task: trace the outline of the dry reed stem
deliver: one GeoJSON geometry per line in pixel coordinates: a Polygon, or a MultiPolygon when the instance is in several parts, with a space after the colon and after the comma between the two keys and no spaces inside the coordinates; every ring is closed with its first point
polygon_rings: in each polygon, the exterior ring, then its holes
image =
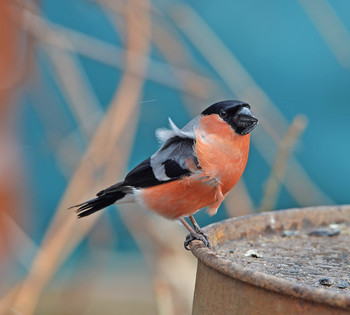
{"type": "Polygon", "coordinates": [[[171,11],[171,17],[183,33],[207,60],[212,65],[214,69],[222,78],[232,92],[238,97],[247,101],[254,105],[255,112],[270,137],[276,141],[280,139],[280,133],[285,131],[287,125],[286,120],[283,116],[264,92],[258,85],[239,61],[223,42],[197,13],[187,5],[180,5],[171,11]],[[271,128],[268,123],[270,119],[274,121],[274,128],[271,128]],[[191,27],[186,27],[186,21],[191,21],[191,27]]]}
{"type": "Polygon", "coordinates": [[[299,2],[310,19],[339,63],[341,65],[346,68],[350,69],[350,34],[346,27],[330,4],[327,0],[299,0],[299,2]]]}
{"type": "Polygon", "coordinates": [[[157,314],[160,315],[175,315],[174,308],[175,310],[174,303],[174,302],[172,298],[171,288],[170,288],[168,283],[166,282],[161,278],[159,278],[155,277],[154,282],[154,288],[156,298],[157,314]]]}
{"type": "MultiPolygon", "coordinates": [[[[109,164],[105,166],[106,170],[106,174],[109,174],[109,176],[105,176],[101,182],[107,184],[115,181],[119,174],[121,176],[121,171],[126,162],[126,157],[128,152],[130,152],[130,145],[132,144],[133,134],[136,125],[137,119],[136,120],[135,109],[132,113],[133,115],[129,117],[128,124],[126,125],[124,130],[126,134],[123,135],[124,143],[127,145],[117,145],[115,149],[116,154],[110,157],[109,164]],[[120,152],[124,152],[126,154],[120,154],[120,152]]],[[[79,238],[78,240],[67,244],[67,247],[63,251],[61,255],[62,263],[72,250],[73,250],[79,242],[79,238]]],[[[19,290],[18,286],[9,293],[0,306],[0,315],[2,310],[9,308],[2,307],[5,303],[9,306],[9,301],[13,300],[15,294],[14,292],[19,290]]],[[[97,187],[97,185],[92,185],[90,180],[90,187],[86,187],[87,191],[96,191],[101,187],[97,187]]],[[[87,234],[92,227],[95,221],[92,221],[87,228],[83,234],[87,234]]],[[[57,162],[61,165],[65,163],[65,161],[61,159],[57,162]]],[[[56,270],[59,266],[59,263],[56,268],[56,270]]],[[[71,214],[73,217],[74,215],[72,212],[71,214]]],[[[80,236],[81,239],[84,235],[80,236]]],[[[83,222],[81,221],[79,224],[83,222]]]]}
{"type": "MultiPolygon", "coordinates": [[[[0,41],[1,45],[0,66],[1,73],[0,82],[0,101],[5,100],[3,93],[7,94],[20,84],[21,84],[26,77],[27,72],[29,68],[29,61],[31,56],[31,52],[28,38],[26,38],[22,23],[23,21],[23,11],[21,7],[17,7],[11,0],[2,0],[0,3],[0,41]]],[[[0,110],[3,109],[4,105],[0,103],[0,110]]]]}
{"type": "Polygon", "coordinates": [[[281,184],[285,175],[289,156],[291,155],[293,148],[297,142],[300,137],[302,133],[305,129],[307,124],[307,120],[305,116],[300,115],[295,117],[290,126],[286,134],[280,143],[277,152],[274,162],[272,166],[270,175],[266,183],[264,192],[264,196],[259,209],[260,212],[265,211],[270,211],[274,210],[277,200],[281,184]]]}
{"type": "Polygon", "coordinates": [[[15,257],[17,261],[19,261],[24,268],[28,270],[30,266],[28,264],[25,253],[33,254],[39,250],[40,250],[36,244],[28,235],[18,224],[9,214],[2,210],[0,213],[1,220],[3,220],[7,226],[10,233],[10,237],[12,241],[12,245],[10,249],[10,254],[15,257]]]}
{"type": "Polygon", "coordinates": [[[10,289],[8,291],[4,296],[1,296],[0,305],[0,314],[3,315],[11,314],[12,308],[13,303],[21,288],[21,282],[10,289]]]}
{"type": "MultiPolygon", "coordinates": [[[[27,217],[25,213],[20,213],[20,209],[27,207],[27,199],[24,192],[22,172],[21,153],[20,146],[17,138],[16,125],[17,113],[16,94],[17,90],[26,78],[30,69],[30,59],[31,55],[30,42],[24,35],[21,23],[22,19],[22,13],[20,9],[14,6],[12,0],[2,0],[0,4],[0,93],[0,151],[1,155],[0,166],[0,268],[1,268],[12,262],[13,256],[20,259],[20,261],[26,268],[22,253],[18,251],[16,245],[24,241],[32,250],[30,241],[15,222],[15,220],[26,222],[27,217]]],[[[14,287],[11,291],[11,294],[4,296],[4,302],[0,302],[0,313],[2,314],[8,306],[11,299],[16,291],[14,287]]],[[[7,284],[2,277],[1,290],[6,289],[7,284]]]]}
{"type": "MultiPolygon", "coordinates": [[[[182,91],[186,91],[186,88],[192,91],[190,94],[196,97],[202,101],[208,99],[208,97],[214,88],[218,88],[215,81],[202,75],[197,74],[197,72],[194,68],[195,60],[190,58],[190,51],[184,42],[167,21],[164,15],[154,6],[152,6],[153,19],[151,20],[152,24],[152,40],[161,53],[165,58],[167,62],[171,65],[172,69],[180,68],[181,69],[193,69],[188,71],[190,71],[191,75],[182,74],[176,71],[173,71],[173,75],[182,87],[182,91]]],[[[124,12],[123,7],[120,2],[114,2],[107,0],[95,0],[109,10],[113,10],[117,14],[118,18],[123,16],[124,12]]]]}
{"type": "MultiPolygon", "coordinates": [[[[257,84],[250,75],[233,54],[196,12],[186,5],[181,5],[172,11],[171,17],[191,42],[195,45],[205,58],[209,61],[216,71],[221,76],[233,93],[234,93],[240,98],[246,100],[255,105],[255,112],[259,119],[263,128],[259,130],[259,135],[253,135],[252,140],[262,157],[270,164],[272,164],[273,158],[271,154],[271,148],[275,146],[281,139],[280,135],[285,133],[287,126],[286,120],[277,108],[262,89],[257,84]],[[191,21],[191,27],[183,27],[183,21],[191,21]],[[264,137],[263,141],[268,142],[270,146],[263,146],[258,143],[264,137]]],[[[323,193],[307,174],[297,160],[291,155],[289,166],[287,171],[291,176],[287,176],[285,183],[286,188],[297,201],[302,205],[309,205],[311,201],[315,204],[320,203],[334,203],[327,195],[323,193]],[[299,194],[295,192],[300,186],[304,190],[305,194],[299,194]]]]}
{"type": "MultiPolygon", "coordinates": [[[[10,237],[12,241],[12,245],[8,256],[12,255],[16,260],[20,262],[23,267],[27,270],[29,270],[30,266],[24,253],[34,253],[39,250],[40,250],[35,243],[25,232],[11,216],[10,216],[3,211],[0,214],[8,227],[10,233],[10,237]]],[[[17,284],[3,296],[1,297],[0,304],[0,314],[7,314],[9,309],[20,289],[20,285],[17,284]]]]}
{"type": "MultiPolygon", "coordinates": [[[[28,32],[41,42],[59,48],[83,55],[97,61],[122,70],[126,70],[123,60],[125,50],[116,46],[77,31],[69,29],[59,25],[44,20],[31,12],[26,11],[26,25],[28,32]]],[[[133,51],[134,59],[140,58],[142,63],[150,63],[147,73],[140,72],[137,67],[130,67],[127,71],[173,89],[181,90],[192,95],[193,91],[189,87],[185,86],[178,80],[174,80],[171,74],[173,73],[182,78],[191,78],[199,82],[203,81],[204,86],[210,79],[200,75],[190,70],[174,66],[155,60],[133,51]]]]}
{"type": "Polygon", "coordinates": [[[140,211],[134,216],[131,208],[120,204],[120,215],[139,246],[155,278],[162,279],[163,283],[167,283],[171,292],[171,305],[169,303],[167,308],[170,309],[173,304],[175,308],[175,314],[186,314],[190,313],[195,279],[196,261],[194,257],[184,250],[183,243],[186,232],[184,228],[175,222],[150,214],[145,211],[140,211]]]}
{"type": "MultiPolygon", "coordinates": [[[[11,0],[2,0],[0,4],[0,74],[0,146],[1,155],[0,168],[0,266],[6,260],[15,256],[25,265],[21,255],[16,246],[18,242],[22,245],[27,244],[30,250],[32,244],[30,239],[26,235],[18,226],[13,218],[25,221],[26,217],[22,213],[19,217],[17,210],[26,206],[22,184],[23,180],[21,172],[22,171],[19,154],[17,136],[14,128],[15,117],[17,113],[17,107],[14,101],[16,89],[25,79],[29,71],[31,53],[29,40],[25,38],[21,23],[22,19],[22,12],[20,8],[15,7],[11,0]]],[[[18,289],[18,287],[14,287],[0,302],[0,314],[7,312],[9,305],[18,289]]]]}
{"type": "MultiPolygon", "coordinates": [[[[309,178],[309,176],[298,162],[292,156],[290,157],[284,180],[284,186],[297,203],[302,206],[310,206],[320,204],[330,204],[334,203],[329,197],[320,193],[317,187],[313,186],[313,182],[308,180],[302,181],[305,178],[309,178]]],[[[277,151],[277,149],[271,139],[267,137],[262,133],[260,128],[259,132],[254,133],[254,146],[263,158],[270,165],[272,165],[277,151]],[[265,149],[269,147],[269,151],[265,149]]]]}
{"type": "MultiPolygon", "coordinates": [[[[101,141],[104,145],[104,149],[113,146],[115,141],[120,135],[122,130],[129,122],[129,118],[136,106],[143,84],[143,80],[126,71],[119,90],[113,104],[108,113],[96,132],[86,153],[83,158],[81,163],[73,177],[59,206],[54,219],[43,242],[42,249],[42,254],[38,254],[35,259],[30,273],[24,282],[15,302],[14,309],[29,314],[33,313],[38,300],[43,289],[54,273],[59,265],[76,245],[87,233],[98,218],[98,214],[85,220],[81,220],[78,225],[75,216],[71,213],[62,214],[65,210],[77,196],[84,196],[87,190],[91,188],[92,170],[94,170],[94,163],[90,160],[95,158],[94,154],[98,154],[98,159],[102,159],[96,147],[100,147],[101,141]]],[[[134,35],[130,35],[128,46],[129,50],[144,53],[149,49],[148,42],[134,38],[143,32],[141,29],[137,28],[129,31],[134,35]]],[[[135,60],[132,53],[127,53],[126,60],[128,66],[135,68],[135,61],[138,67],[146,71],[146,64],[139,59],[135,60]]]]}
{"type": "Polygon", "coordinates": [[[83,133],[88,140],[92,135],[102,115],[102,110],[93,88],[90,83],[84,72],[77,57],[73,54],[47,45],[44,49],[50,59],[55,71],[56,75],[55,77],[62,93],[66,98],[69,104],[72,113],[75,119],[81,127],[83,133]]]}

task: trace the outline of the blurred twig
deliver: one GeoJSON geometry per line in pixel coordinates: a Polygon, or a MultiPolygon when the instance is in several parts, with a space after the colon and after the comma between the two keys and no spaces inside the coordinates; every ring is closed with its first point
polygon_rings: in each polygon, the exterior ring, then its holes
{"type": "Polygon", "coordinates": [[[159,310],[168,310],[164,314],[170,313],[181,314],[189,314],[191,310],[192,301],[195,276],[196,262],[195,258],[184,251],[183,246],[184,236],[186,232],[183,227],[177,223],[144,211],[139,211],[137,216],[132,214],[127,206],[120,205],[121,210],[120,213],[124,222],[132,234],[153,272],[155,288],[156,299],[161,298],[158,285],[160,280],[166,291],[167,301],[158,301],[159,310]]]}
{"type": "MultiPolygon", "coordinates": [[[[81,54],[105,64],[125,70],[125,65],[123,58],[125,51],[121,48],[77,31],[69,29],[51,22],[48,22],[29,11],[26,11],[26,25],[29,32],[38,40],[44,43],[49,44],[62,49],[81,54]]],[[[187,78],[206,84],[210,79],[186,69],[174,66],[152,59],[147,56],[142,55],[136,52],[130,52],[135,60],[140,58],[140,62],[151,64],[147,73],[141,73],[137,67],[132,66],[127,71],[131,72],[135,75],[144,77],[158,83],[175,89],[182,90],[187,93],[194,93],[190,88],[182,84],[180,80],[175,80],[171,73],[176,73],[176,77],[187,78]]]]}
{"type": "Polygon", "coordinates": [[[260,121],[267,133],[274,141],[278,141],[280,137],[279,134],[286,130],[286,120],[269,98],[257,84],[240,62],[222,41],[196,12],[187,5],[182,4],[173,9],[170,16],[175,22],[184,34],[199,51],[210,63],[214,69],[221,77],[230,90],[239,98],[249,102],[254,105],[255,114],[260,118],[260,121]],[[274,120],[274,125],[269,123],[274,120]]]}
{"type": "MultiPolygon", "coordinates": [[[[30,69],[31,53],[30,41],[26,37],[22,27],[22,11],[14,5],[13,1],[9,0],[1,0],[0,5],[0,107],[0,151],[1,155],[0,164],[0,268],[2,273],[5,262],[12,263],[13,256],[26,266],[22,253],[17,246],[23,249],[24,244],[28,245],[28,252],[33,249],[31,240],[27,236],[16,223],[17,220],[26,222],[28,220],[24,212],[19,215],[18,210],[26,205],[24,194],[20,152],[19,145],[15,128],[16,127],[17,105],[15,101],[17,89],[28,74],[30,69]]],[[[12,290],[9,294],[4,297],[0,302],[0,313],[3,313],[16,290],[12,290]]],[[[2,276],[1,291],[6,287],[6,282],[2,276]]]]}
{"type": "Polygon", "coordinates": [[[63,94],[67,99],[73,114],[81,127],[84,134],[88,140],[95,130],[96,126],[102,115],[101,107],[92,87],[82,67],[81,67],[77,57],[70,52],[62,51],[51,46],[44,47],[45,51],[51,60],[52,64],[55,68],[56,78],[63,94]]]}
{"type": "Polygon", "coordinates": [[[40,250],[36,244],[18,224],[11,216],[4,211],[0,212],[1,221],[5,222],[8,228],[9,234],[12,241],[13,245],[10,249],[12,254],[21,264],[28,271],[30,266],[27,260],[27,255],[32,255],[39,250],[40,250]]]}
{"type": "Polygon", "coordinates": [[[13,246],[11,236],[11,232],[5,218],[7,213],[16,218],[21,218],[18,211],[25,203],[24,190],[22,186],[23,181],[20,150],[18,150],[19,142],[17,138],[16,123],[18,110],[16,99],[19,86],[26,76],[29,66],[29,61],[30,51],[27,39],[21,26],[22,18],[22,11],[15,6],[11,0],[2,0],[0,3],[0,156],[0,212],[4,212],[0,217],[0,269],[5,261],[9,258],[8,251],[13,246]]]}
{"type": "Polygon", "coordinates": [[[158,315],[173,315],[175,314],[174,309],[174,304],[173,306],[174,301],[172,299],[171,288],[168,283],[164,281],[161,277],[155,277],[154,281],[155,293],[157,307],[158,315]]]}
{"type": "MultiPolygon", "coordinates": [[[[23,26],[23,8],[17,7],[13,1],[5,0],[0,1],[0,42],[1,46],[0,55],[0,69],[2,72],[0,79],[0,102],[3,97],[3,92],[7,91],[7,93],[24,81],[28,72],[32,55],[31,45],[31,41],[26,35],[23,26]]],[[[3,105],[0,104],[0,110],[3,105]]]]}
{"type": "Polygon", "coordinates": [[[350,34],[337,14],[327,0],[299,0],[299,2],[311,20],[331,51],[342,66],[349,69],[350,67],[350,34]]]}
{"type": "MultiPolygon", "coordinates": [[[[42,245],[42,254],[38,253],[33,263],[31,271],[24,282],[14,304],[14,309],[28,314],[32,314],[42,291],[58,267],[86,234],[100,215],[96,214],[92,217],[78,222],[72,212],[68,213],[64,210],[75,200],[84,198],[85,194],[91,190],[91,188],[98,189],[93,184],[92,179],[94,168],[94,155],[100,156],[100,152],[96,149],[103,142],[104,150],[112,147],[124,128],[129,124],[129,117],[134,111],[138,102],[143,83],[143,79],[127,71],[124,75],[120,88],[105,118],[101,123],[92,140],[90,145],[73,177],[61,202],[42,245]]],[[[142,28],[139,27],[130,29],[128,40],[128,48],[126,56],[126,69],[132,69],[139,68],[140,73],[146,71],[146,59],[134,58],[136,52],[140,54],[146,54],[149,48],[149,44],[147,40],[139,40],[142,36],[142,28]]],[[[106,156],[107,161],[110,158],[106,156]]],[[[126,152],[120,154],[126,154],[126,152]]]]}
{"type": "Polygon", "coordinates": [[[264,194],[259,211],[270,211],[274,210],[277,200],[280,187],[286,172],[287,165],[289,156],[291,155],[293,148],[300,137],[305,128],[307,124],[307,120],[305,116],[300,115],[295,117],[292,123],[285,136],[281,141],[278,148],[275,160],[272,166],[270,175],[266,183],[264,194]]]}
{"type": "MultiPolygon", "coordinates": [[[[194,67],[195,63],[194,59],[190,57],[190,53],[188,47],[176,32],[169,21],[164,14],[153,5],[151,11],[153,15],[151,20],[152,30],[150,34],[152,41],[164,57],[170,66],[170,69],[186,69],[187,73],[181,73],[177,71],[172,71],[172,76],[183,86],[182,91],[186,91],[186,89],[192,91],[190,94],[202,101],[206,101],[215,88],[218,89],[216,82],[208,77],[198,74],[198,70],[194,67]]],[[[117,17],[114,21],[117,20],[124,15],[124,9],[120,2],[108,0],[94,0],[96,1],[104,6],[108,12],[112,11],[116,13],[117,17]]]]}

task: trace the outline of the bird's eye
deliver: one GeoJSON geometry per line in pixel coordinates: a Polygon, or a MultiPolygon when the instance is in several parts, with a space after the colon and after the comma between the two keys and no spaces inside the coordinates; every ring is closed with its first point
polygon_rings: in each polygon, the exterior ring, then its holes
{"type": "Polygon", "coordinates": [[[221,118],[223,118],[227,117],[227,112],[223,110],[219,112],[221,113],[219,114],[221,118]]]}

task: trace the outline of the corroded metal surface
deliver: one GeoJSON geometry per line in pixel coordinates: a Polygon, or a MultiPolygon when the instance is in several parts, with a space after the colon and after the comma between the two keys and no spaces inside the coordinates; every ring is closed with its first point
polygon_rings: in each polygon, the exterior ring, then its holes
{"type": "Polygon", "coordinates": [[[213,246],[211,250],[203,246],[201,242],[193,242],[191,246],[192,253],[199,259],[193,309],[193,314],[321,314],[350,314],[350,295],[343,294],[309,286],[301,285],[297,282],[289,281],[243,267],[220,255],[218,251],[221,244],[240,239],[253,240],[261,235],[272,234],[281,234],[286,230],[301,230],[306,228],[323,226],[335,223],[350,222],[350,206],[339,206],[335,207],[319,207],[281,211],[230,219],[219,223],[208,226],[205,230],[209,235],[213,246]]]}

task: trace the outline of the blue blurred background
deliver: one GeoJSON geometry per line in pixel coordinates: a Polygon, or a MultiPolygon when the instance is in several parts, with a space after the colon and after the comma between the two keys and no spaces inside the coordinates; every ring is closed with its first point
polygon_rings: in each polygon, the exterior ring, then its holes
{"type": "Polygon", "coordinates": [[[211,104],[224,99],[239,99],[249,102],[260,123],[253,133],[249,161],[242,181],[213,218],[202,211],[196,215],[201,226],[233,216],[268,210],[349,202],[350,167],[349,163],[350,105],[350,2],[319,0],[279,1],[179,1],[43,0],[18,2],[4,1],[2,29],[9,31],[1,33],[2,67],[11,75],[1,78],[2,121],[2,154],[9,157],[2,162],[0,177],[3,186],[11,186],[4,193],[10,200],[2,203],[4,241],[1,269],[0,295],[4,309],[10,306],[26,314],[116,314],[181,314],[190,313],[196,261],[182,246],[186,232],[180,225],[166,221],[135,206],[111,207],[93,218],[78,221],[66,208],[91,197],[99,190],[118,181],[134,166],[153,153],[159,145],[154,135],[156,129],[168,126],[168,116],[180,127],[211,104]]]}

